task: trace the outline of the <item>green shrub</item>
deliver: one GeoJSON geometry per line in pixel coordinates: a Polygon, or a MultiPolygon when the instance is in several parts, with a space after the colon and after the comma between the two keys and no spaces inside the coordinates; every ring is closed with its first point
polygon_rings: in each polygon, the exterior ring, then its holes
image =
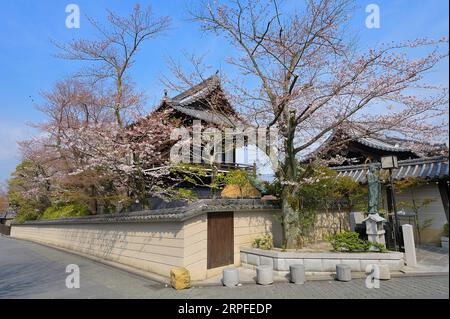
{"type": "Polygon", "coordinates": [[[180,188],[176,189],[173,195],[173,199],[176,200],[181,200],[183,199],[192,201],[198,198],[196,194],[192,189],[183,188],[180,188]]]}
{"type": "Polygon", "coordinates": [[[358,233],[354,232],[344,232],[328,236],[327,239],[332,245],[334,250],[340,252],[354,252],[369,251],[373,247],[382,252],[386,251],[384,245],[370,242],[365,240],[359,239],[358,233]]]}
{"type": "Polygon", "coordinates": [[[251,176],[248,172],[238,169],[230,171],[230,172],[224,176],[224,179],[225,185],[236,185],[240,187],[245,187],[247,184],[252,182],[251,176]]]}
{"type": "Polygon", "coordinates": [[[87,207],[77,204],[65,204],[61,205],[58,205],[47,208],[40,219],[54,219],[68,217],[84,216],[89,215],[89,211],[87,207]]]}
{"type": "Polygon", "coordinates": [[[24,206],[25,207],[20,207],[19,211],[15,219],[17,222],[22,223],[26,221],[38,220],[41,216],[42,213],[37,210],[28,210],[28,207],[24,206]]]}
{"type": "Polygon", "coordinates": [[[444,236],[448,237],[449,235],[449,224],[447,223],[445,224],[444,224],[443,228],[444,232],[444,236]]]}
{"type": "Polygon", "coordinates": [[[252,245],[254,248],[258,248],[262,249],[269,250],[273,248],[273,240],[272,235],[268,234],[267,234],[263,236],[255,239],[252,245]]]}

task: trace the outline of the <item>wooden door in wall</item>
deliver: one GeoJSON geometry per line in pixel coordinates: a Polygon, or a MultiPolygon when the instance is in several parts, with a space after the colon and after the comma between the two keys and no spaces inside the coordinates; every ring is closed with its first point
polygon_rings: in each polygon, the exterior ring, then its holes
{"type": "Polygon", "coordinates": [[[234,264],[234,225],[233,212],[214,212],[212,213],[208,213],[207,225],[207,268],[209,269],[234,264]]]}

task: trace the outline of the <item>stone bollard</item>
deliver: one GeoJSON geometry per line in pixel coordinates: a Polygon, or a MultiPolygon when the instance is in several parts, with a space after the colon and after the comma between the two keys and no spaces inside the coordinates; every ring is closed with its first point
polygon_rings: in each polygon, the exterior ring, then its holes
{"type": "Polygon", "coordinates": [[[273,283],[273,271],[271,266],[267,265],[256,266],[257,280],[257,284],[264,285],[268,285],[273,283]]]}
{"type": "Polygon", "coordinates": [[[373,271],[373,277],[374,279],[385,280],[390,280],[391,278],[389,266],[384,264],[368,264],[366,268],[365,273],[368,275],[372,273],[373,271]]]}
{"type": "Polygon", "coordinates": [[[346,282],[351,280],[352,279],[351,272],[351,268],[349,265],[343,264],[337,264],[336,267],[336,278],[338,281],[342,281],[346,282]]]}
{"type": "Polygon", "coordinates": [[[447,250],[449,250],[449,237],[447,236],[442,236],[441,239],[441,247],[447,250]]]}
{"type": "Polygon", "coordinates": [[[402,227],[403,236],[405,253],[405,261],[407,265],[408,266],[412,267],[416,267],[417,263],[415,247],[413,229],[412,225],[407,224],[403,224],[402,227]]]}
{"type": "Polygon", "coordinates": [[[292,283],[299,284],[304,284],[305,280],[305,266],[301,264],[296,264],[294,265],[290,265],[290,278],[292,283]]]}
{"type": "Polygon", "coordinates": [[[391,278],[389,266],[384,264],[379,264],[379,278],[376,279],[385,280],[390,280],[391,278]]]}
{"type": "Polygon", "coordinates": [[[238,285],[239,283],[239,272],[237,268],[227,268],[223,270],[223,275],[222,282],[224,286],[229,287],[234,287],[238,285]]]}

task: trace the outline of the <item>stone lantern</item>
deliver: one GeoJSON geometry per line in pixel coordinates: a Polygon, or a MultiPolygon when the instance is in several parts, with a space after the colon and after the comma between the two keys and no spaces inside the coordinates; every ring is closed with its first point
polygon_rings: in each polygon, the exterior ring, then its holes
{"type": "Polygon", "coordinates": [[[386,221],[386,219],[382,217],[378,214],[371,214],[362,221],[365,222],[366,226],[366,233],[368,237],[368,240],[371,242],[377,243],[385,245],[385,235],[384,224],[386,221]]]}

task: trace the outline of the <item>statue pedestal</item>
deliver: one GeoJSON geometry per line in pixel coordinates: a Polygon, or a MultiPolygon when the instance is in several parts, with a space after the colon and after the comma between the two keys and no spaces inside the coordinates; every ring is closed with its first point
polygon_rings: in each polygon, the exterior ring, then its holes
{"type": "Polygon", "coordinates": [[[371,242],[377,243],[385,245],[385,231],[383,225],[386,220],[377,213],[375,214],[369,214],[369,216],[362,221],[365,222],[366,226],[366,233],[368,237],[368,240],[371,242]]]}

